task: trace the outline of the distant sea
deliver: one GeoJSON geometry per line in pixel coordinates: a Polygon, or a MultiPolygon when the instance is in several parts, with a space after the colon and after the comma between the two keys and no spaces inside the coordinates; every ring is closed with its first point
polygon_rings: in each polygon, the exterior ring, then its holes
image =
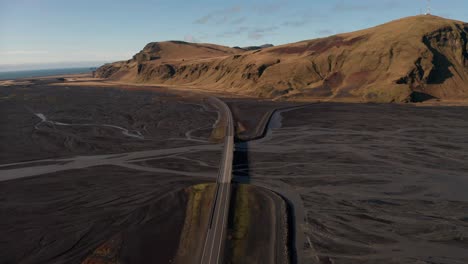
{"type": "Polygon", "coordinates": [[[77,74],[88,73],[92,72],[96,68],[90,67],[82,67],[80,68],[71,68],[53,69],[33,70],[11,71],[0,72],[0,80],[12,79],[16,79],[36,77],[53,76],[58,75],[77,74]]]}

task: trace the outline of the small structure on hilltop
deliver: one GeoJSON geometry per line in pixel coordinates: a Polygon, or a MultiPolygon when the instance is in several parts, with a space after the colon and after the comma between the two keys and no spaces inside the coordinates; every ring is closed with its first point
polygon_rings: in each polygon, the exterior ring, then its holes
{"type": "Polygon", "coordinates": [[[425,15],[431,15],[431,0],[427,0],[427,5],[425,15]]]}

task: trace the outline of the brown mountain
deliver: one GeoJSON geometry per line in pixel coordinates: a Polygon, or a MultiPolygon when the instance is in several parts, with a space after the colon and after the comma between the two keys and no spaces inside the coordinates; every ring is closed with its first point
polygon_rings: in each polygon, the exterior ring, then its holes
{"type": "Polygon", "coordinates": [[[290,99],[323,98],[333,100],[351,100],[382,102],[420,101],[432,98],[468,100],[468,23],[428,15],[405,18],[368,29],[360,31],[251,51],[208,44],[197,44],[181,42],[173,42],[150,43],[130,60],[104,65],[96,71],[97,77],[130,82],[183,85],[264,97],[290,99]]]}

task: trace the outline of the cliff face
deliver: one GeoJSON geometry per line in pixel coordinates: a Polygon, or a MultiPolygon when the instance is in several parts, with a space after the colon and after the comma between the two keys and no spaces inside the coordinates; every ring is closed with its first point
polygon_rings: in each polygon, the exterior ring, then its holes
{"type": "Polygon", "coordinates": [[[96,76],[100,78],[108,78],[116,80],[133,81],[138,82],[164,80],[171,78],[176,74],[175,70],[182,64],[189,64],[201,60],[206,60],[212,58],[218,58],[240,53],[245,50],[210,44],[194,44],[181,41],[169,41],[167,42],[155,42],[147,44],[144,49],[135,55],[129,60],[107,64],[97,69],[96,76]]]}
{"type": "Polygon", "coordinates": [[[289,99],[319,98],[328,99],[351,99],[363,101],[388,102],[423,101],[431,98],[450,99],[468,99],[468,24],[433,16],[415,16],[394,21],[370,29],[323,38],[256,50],[245,50],[214,45],[177,42],[150,43],[143,50],[128,61],[105,65],[97,70],[97,77],[133,82],[201,86],[208,89],[274,98],[289,99]]]}

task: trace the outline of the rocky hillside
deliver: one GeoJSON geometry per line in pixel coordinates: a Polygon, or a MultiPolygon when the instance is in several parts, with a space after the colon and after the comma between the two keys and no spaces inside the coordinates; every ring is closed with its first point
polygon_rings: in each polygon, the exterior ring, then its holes
{"type": "Polygon", "coordinates": [[[97,77],[132,82],[195,86],[221,91],[280,99],[308,99],[353,100],[377,102],[395,102],[422,101],[433,98],[446,99],[468,99],[468,24],[435,16],[416,16],[398,20],[369,29],[312,40],[255,50],[246,50],[207,44],[196,44],[181,42],[150,43],[130,60],[104,65],[96,71],[97,77]]]}

